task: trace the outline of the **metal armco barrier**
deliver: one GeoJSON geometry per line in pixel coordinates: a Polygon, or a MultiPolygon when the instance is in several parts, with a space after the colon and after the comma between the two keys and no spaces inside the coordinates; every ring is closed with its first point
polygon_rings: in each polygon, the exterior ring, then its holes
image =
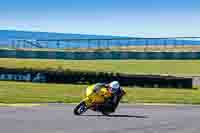
{"type": "Polygon", "coordinates": [[[0,58],[29,58],[48,59],[65,59],[80,60],[84,60],[103,59],[151,59],[168,59],[166,60],[175,59],[200,59],[200,52],[64,52],[44,51],[33,51],[13,50],[0,50],[0,58]]]}

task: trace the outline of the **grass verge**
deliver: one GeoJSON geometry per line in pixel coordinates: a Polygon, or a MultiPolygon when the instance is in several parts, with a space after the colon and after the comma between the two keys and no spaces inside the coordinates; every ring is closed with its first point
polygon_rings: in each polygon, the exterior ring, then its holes
{"type": "MultiPolygon", "coordinates": [[[[61,84],[43,84],[16,82],[14,82],[0,81],[0,103],[8,104],[7,103],[11,104],[22,103],[75,103],[80,101],[84,96],[84,89],[88,86],[84,85],[75,85],[69,84],[65,85],[61,84]]],[[[128,103],[165,103],[186,104],[200,104],[200,91],[199,89],[195,90],[173,89],[169,89],[149,88],[125,88],[128,94],[124,97],[123,102],[128,103]]]]}
{"type": "Polygon", "coordinates": [[[30,68],[38,70],[49,69],[57,70],[62,68],[63,69],[79,70],[84,71],[93,71],[116,72],[132,74],[161,74],[182,75],[200,75],[200,61],[198,60],[59,60],[37,59],[15,59],[1,58],[0,61],[0,67],[9,68],[30,68]]]}

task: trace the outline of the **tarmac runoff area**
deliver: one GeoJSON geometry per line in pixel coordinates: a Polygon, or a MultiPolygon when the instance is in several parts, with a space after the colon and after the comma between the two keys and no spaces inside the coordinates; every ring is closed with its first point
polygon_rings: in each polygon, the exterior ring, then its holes
{"type": "Polygon", "coordinates": [[[46,104],[43,106],[37,104],[33,106],[26,106],[22,104],[19,106],[12,106],[0,105],[0,132],[3,133],[200,133],[200,106],[192,105],[120,105],[116,113],[114,113],[111,117],[103,116],[99,113],[94,112],[90,111],[86,112],[83,116],[73,116],[73,109],[76,105],[56,104],[46,104]]]}

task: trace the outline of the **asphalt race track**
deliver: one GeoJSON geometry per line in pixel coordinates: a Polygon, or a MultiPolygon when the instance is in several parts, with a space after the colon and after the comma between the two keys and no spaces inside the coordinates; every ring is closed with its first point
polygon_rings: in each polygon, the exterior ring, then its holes
{"type": "Polygon", "coordinates": [[[155,105],[157,106],[147,105],[120,105],[117,112],[111,117],[103,116],[100,114],[95,112],[89,111],[82,116],[74,116],[72,112],[74,105],[55,104],[51,104],[47,106],[23,107],[0,107],[0,132],[3,133],[200,133],[200,106],[183,105],[173,106],[163,106],[155,105]]]}

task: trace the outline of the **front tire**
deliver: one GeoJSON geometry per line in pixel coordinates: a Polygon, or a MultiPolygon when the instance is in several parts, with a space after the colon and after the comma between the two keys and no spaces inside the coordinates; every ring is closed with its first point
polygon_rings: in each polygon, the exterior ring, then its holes
{"type": "Polygon", "coordinates": [[[74,115],[80,115],[87,111],[88,108],[87,107],[85,103],[86,102],[82,102],[78,104],[74,109],[74,115]]]}

